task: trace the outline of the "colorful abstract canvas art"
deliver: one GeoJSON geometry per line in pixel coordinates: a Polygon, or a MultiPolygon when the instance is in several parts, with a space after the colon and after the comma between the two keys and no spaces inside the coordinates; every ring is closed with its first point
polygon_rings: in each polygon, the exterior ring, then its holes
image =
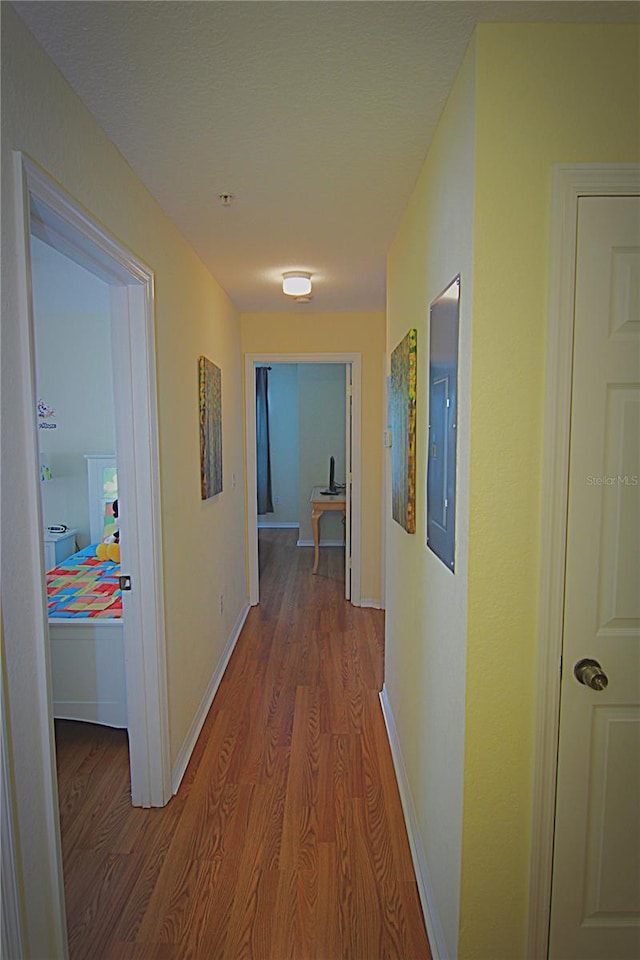
{"type": "Polygon", "coordinates": [[[392,483],[392,516],[408,533],[415,534],[416,446],[416,398],[417,376],[417,330],[413,327],[391,353],[391,367],[390,390],[392,483]]]}
{"type": "Polygon", "coordinates": [[[222,491],[222,422],[221,399],[221,369],[202,355],[199,359],[199,398],[200,444],[201,496],[204,500],[216,495],[222,491]]]}

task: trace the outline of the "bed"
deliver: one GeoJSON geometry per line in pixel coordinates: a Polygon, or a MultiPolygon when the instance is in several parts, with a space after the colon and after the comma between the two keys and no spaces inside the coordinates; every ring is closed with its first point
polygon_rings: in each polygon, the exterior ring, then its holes
{"type": "Polygon", "coordinates": [[[74,554],[46,573],[46,581],[54,718],[85,721],[123,728],[127,728],[127,714],[122,597],[119,585],[120,566],[112,560],[99,560],[95,549],[112,519],[111,503],[117,494],[117,477],[114,456],[87,456],[91,539],[95,542],[74,554]]]}

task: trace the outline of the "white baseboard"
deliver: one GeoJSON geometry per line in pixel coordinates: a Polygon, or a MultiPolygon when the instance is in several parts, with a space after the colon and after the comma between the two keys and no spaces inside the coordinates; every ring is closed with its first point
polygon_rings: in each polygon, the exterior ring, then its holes
{"type": "Polygon", "coordinates": [[[199,735],[241,631],[244,624],[250,608],[249,603],[245,602],[236,621],[221,659],[215,669],[175,763],[172,775],[172,793],[176,795],[199,735]]]}
{"type": "Polygon", "coordinates": [[[377,599],[362,598],[358,603],[354,605],[365,608],[384,609],[381,601],[377,599]]]}
{"type": "Polygon", "coordinates": [[[264,521],[257,520],[257,529],[299,529],[299,522],[290,522],[264,521]]]}
{"type": "Polygon", "coordinates": [[[449,956],[440,922],[433,899],[433,893],[421,840],[419,828],[394,719],[385,685],[379,695],[388,736],[407,830],[419,894],[433,960],[446,960],[449,956]]]}
{"type": "MultiPolygon", "coordinates": [[[[321,539],[319,545],[321,547],[340,547],[344,548],[345,544],[344,540],[327,540],[321,539]]],[[[299,540],[297,542],[297,547],[314,547],[314,540],[299,540]]]]}

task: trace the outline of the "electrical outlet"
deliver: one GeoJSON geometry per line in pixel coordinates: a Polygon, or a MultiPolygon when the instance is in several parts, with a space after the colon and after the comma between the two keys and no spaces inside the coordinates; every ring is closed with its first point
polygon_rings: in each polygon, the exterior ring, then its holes
{"type": "Polygon", "coordinates": [[[274,499],[274,503],[275,505],[279,505],[281,503],[281,499],[279,496],[275,496],[274,499]]]}
{"type": "Polygon", "coordinates": [[[223,594],[220,594],[219,600],[219,604],[220,614],[223,614],[224,608],[224,601],[223,594]]]}

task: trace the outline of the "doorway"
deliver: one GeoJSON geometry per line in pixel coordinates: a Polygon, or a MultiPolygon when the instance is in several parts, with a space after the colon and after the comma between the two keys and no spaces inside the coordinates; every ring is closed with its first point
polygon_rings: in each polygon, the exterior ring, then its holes
{"type": "MultiPolygon", "coordinates": [[[[108,285],[109,295],[116,445],[118,456],[120,496],[128,506],[127,515],[121,517],[122,568],[131,578],[133,589],[123,597],[125,641],[127,646],[126,675],[132,803],[139,806],[163,806],[171,796],[169,767],[161,564],[156,395],[154,377],[153,276],[147,267],[124,250],[39,168],[23,157],[24,195],[25,276],[31,278],[29,235],[34,235],[108,285]]],[[[34,358],[34,322],[32,312],[32,291],[27,292],[30,354],[24,380],[31,384],[35,410],[34,358]]],[[[43,632],[41,647],[43,675],[49,675],[47,638],[43,632]]],[[[39,531],[45,526],[40,502],[33,506],[32,514],[39,518],[39,531]]],[[[37,450],[36,424],[33,418],[34,446],[37,450]]],[[[42,586],[34,584],[42,605],[42,586]]],[[[50,731],[51,704],[49,700],[47,726],[50,731]]],[[[43,609],[43,629],[46,615],[43,609]]]]}
{"type": "MultiPolygon", "coordinates": [[[[62,720],[127,728],[123,626],[117,582],[118,568],[97,566],[100,542],[116,528],[106,527],[108,514],[118,509],[110,297],[108,284],[55,248],[41,221],[33,218],[30,243],[41,501],[49,626],[49,652],[57,751],[62,720]],[[99,579],[91,586],[88,575],[99,572],[99,579]]],[[[129,765],[127,736],[122,738],[129,765]]]]}
{"type": "Polygon", "coordinates": [[[297,532],[296,545],[309,555],[315,544],[309,492],[319,484],[328,489],[332,468],[337,495],[344,498],[343,509],[331,509],[323,515],[320,527],[322,551],[342,548],[344,563],[345,598],[349,599],[350,573],[348,562],[350,547],[350,533],[347,522],[347,479],[350,472],[350,417],[346,416],[347,388],[345,374],[348,366],[341,364],[273,364],[257,369],[257,448],[258,528],[292,528],[297,532]]]}
{"type": "Polygon", "coordinates": [[[640,516],[637,491],[640,475],[640,351],[636,290],[640,276],[640,197],[581,197],[578,206],[571,428],[562,668],[552,901],[549,957],[635,960],[640,942],[640,692],[638,681],[640,626],[640,598],[638,594],[638,564],[640,557],[640,516]]]}
{"type": "MultiPolygon", "coordinates": [[[[353,605],[360,605],[360,493],[361,487],[360,464],[361,410],[360,398],[361,359],[359,354],[252,354],[245,357],[245,397],[247,488],[247,529],[250,599],[252,605],[259,603],[259,581],[256,448],[256,367],[278,364],[313,365],[336,364],[345,406],[345,438],[344,463],[346,487],[345,494],[345,535],[347,557],[350,549],[350,565],[346,563],[346,576],[350,574],[347,592],[353,605]]],[[[315,482],[322,483],[328,480],[329,462],[328,458],[315,482]]],[[[305,498],[304,490],[300,489],[300,504],[305,498]]],[[[309,502],[309,522],[311,515],[311,506],[309,502]]]]}
{"type": "Polygon", "coordinates": [[[637,735],[637,697],[624,692],[634,671],[618,663],[618,648],[628,648],[637,627],[637,594],[628,590],[632,570],[627,555],[638,523],[624,519],[629,504],[637,504],[637,493],[630,499],[625,476],[638,475],[628,466],[637,455],[637,399],[630,398],[639,370],[615,383],[616,364],[630,361],[637,350],[637,317],[633,318],[633,285],[638,275],[638,239],[625,239],[624,231],[594,257],[599,267],[620,268],[614,281],[599,279],[599,307],[590,319],[579,279],[595,275],[588,252],[592,236],[601,247],[606,240],[605,217],[589,235],[581,232],[588,222],[579,213],[596,200],[595,211],[624,208],[640,195],[640,165],[614,165],[557,166],[553,175],[550,288],[551,292],[547,362],[548,377],[544,482],[539,642],[540,653],[533,806],[529,956],[636,956],[621,944],[637,935],[637,919],[629,909],[630,886],[619,883],[635,842],[623,827],[625,811],[614,804],[629,801],[631,781],[616,790],[616,778],[629,778],[638,765],[622,759],[637,735]],[[612,674],[609,683],[592,683],[577,668],[584,657],[600,655],[612,674]],[[581,565],[575,566],[576,531],[590,540],[577,554],[595,571],[595,588],[582,580],[581,565]],[[589,630],[581,626],[571,639],[574,608],[587,616],[589,630]],[[577,781],[583,775],[579,803],[567,798],[567,786],[577,781]],[[567,880],[575,901],[567,907],[556,900],[567,880]],[[582,716],[577,736],[567,741],[567,720],[582,716]],[[587,372],[589,404],[575,395],[587,372]],[[622,845],[624,863],[617,864],[616,842],[622,845]],[[567,782],[567,759],[577,772],[567,782]],[[587,497],[589,504],[586,522],[581,511],[587,497]],[[608,387],[603,390],[600,376],[606,372],[608,387]],[[594,355],[592,337],[601,338],[594,355]],[[567,808],[573,837],[567,834],[567,808]],[[612,500],[619,502],[611,515],[612,500]]]}

